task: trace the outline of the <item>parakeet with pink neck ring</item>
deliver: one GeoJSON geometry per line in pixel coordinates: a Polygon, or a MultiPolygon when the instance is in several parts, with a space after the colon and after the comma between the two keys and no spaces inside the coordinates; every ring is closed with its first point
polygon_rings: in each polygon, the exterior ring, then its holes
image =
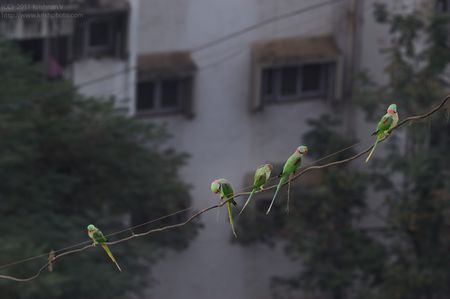
{"type": "Polygon", "coordinates": [[[88,235],[93,241],[95,246],[98,244],[100,244],[110,258],[115,264],[119,270],[120,271],[122,271],[120,267],[115,258],[106,244],[107,240],[106,238],[100,230],[92,224],[91,224],[87,226],[88,235]]]}
{"type": "Polygon", "coordinates": [[[295,151],[288,159],[285,163],[282,171],[280,175],[279,176],[280,180],[278,184],[274,195],[271,203],[266,213],[268,215],[272,207],[276,197],[282,185],[288,180],[290,175],[295,173],[297,169],[301,166],[301,162],[303,155],[307,154],[308,150],[307,146],[303,145],[298,147],[295,151]]]}
{"type": "Polygon", "coordinates": [[[241,214],[248,204],[256,191],[260,188],[262,190],[265,183],[269,180],[273,167],[271,164],[264,164],[257,168],[256,172],[255,172],[252,190],[239,215],[241,214]]]}
{"type": "Polygon", "coordinates": [[[371,135],[377,135],[376,140],[366,160],[366,164],[368,162],[372,155],[378,143],[389,135],[390,131],[395,127],[396,127],[399,119],[397,111],[397,107],[396,104],[391,104],[388,108],[386,114],[382,117],[377,126],[376,131],[371,135]]]}
{"type": "Polygon", "coordinates": [[[227,204],[228,216],[231,228],[233,234],[237,239],[237,234],[236,234],[233,221],[231,208],[231,204],[232,204],[236,206],[236,203],[233,198],[234,194],[233,188],[232,188],[230,183],[225,179],[215,179],[211,184],[211,191],[215,194],[221,193],[220,194],[220,198],[223,200],[228,200],[226,203],[227,204]]]}

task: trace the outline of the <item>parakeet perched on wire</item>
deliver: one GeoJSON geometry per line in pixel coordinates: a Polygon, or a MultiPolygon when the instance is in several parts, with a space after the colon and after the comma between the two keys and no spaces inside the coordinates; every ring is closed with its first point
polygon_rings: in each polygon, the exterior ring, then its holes
{"type": "MultiPolygon", "coordinates": [[[[234,196],[234,192],[229,182],[225,179],[216,179],[218,180],[214,180],[211,184],[211,191],[216,194],[220,192],[220,197],[222,200],[226,200],[233,197],[234,196]]],[[[232,199],[228,201],[227,200],[227,204],[228,216],[231,228],[234,235],[237,239],[237,234],[236,234],[233,221],[231,208],[231,204],[235,205],[236,207],[236,202],[232,199]]]]}
{"type": "Polygon", "coordinates": [[[258,189],[262,190],[265,183],[269,180],[273,167],[271,164],[264,164],[257,168],[256,172],[255,172],[252,190],[239,215],[241,214],[250,201],[254,194],[258,189]]]}
{"type": "Polygon", "coordinates": [[[274,195],[271,203],[266,213],[268,215],[270,211],[277,195],[282,185],[288,180],[290,175],[294,173],[301,165],[301,160],[302,156],[308,153],[308,147],[303,145],[298,147],[295,151],[288,159],[285,163],[282,171],[280,175],[279,176],[280,180],[278,184],[274,195]]]}
{"type": "Polygon", "coordinates": [[[395,127],[397,125],[399,118],[397,112],[397,108],[396,104],[391,104],[388,108],[386,114],[382,117],[377,126],[376,131],[371,135],[376,135],[377,137],[372,149],[369,154],[366,160],[366,164],[368,162],[376,147],[378,143],[389,135],[391,129],[395,127]]]}
{"type": "Polygon", "coordinates": [[[108,241],[101,231],[92,224],[91,224],[87,226],[87,228],[89,237],[93,240],[94,244],[94,246],[98,244],[100,244],[110,258],[115,264],[119,270],[120,271],[122,271],[119,265],[111,252],[109,248],[105,243],[108,241]]]}

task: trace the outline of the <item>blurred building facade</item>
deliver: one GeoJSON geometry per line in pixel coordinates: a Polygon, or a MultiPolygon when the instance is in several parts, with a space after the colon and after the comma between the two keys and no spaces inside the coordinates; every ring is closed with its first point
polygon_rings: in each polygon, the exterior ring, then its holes
{"type": "MultiPolygon", "coordinates": [[[[130,27],[135,23],[130,3],[125,0],[68,0],[64,1],[48,0],[27,1],[23,0],[4,0],[0,6],[0,35],[14,42],[22,52],[28,55],[32,61],[42,66],[43,75],[51,79],[57,79],[63,77],[70,79],[76,84],[86,86],[79,91],[87,95],[106,97],[114,96],[119,99],[129,98],[134,92],[134,73],[122,71],[130,68],[136,58],[131,55],[136,44],[131,33],[136,31],[130,27]],[[107,80],[90,81],[107,76],[107,80]]],[[[118,102],[122,106],[126,106],[125,102],[118,102]]]]}
{"type": "MultiPolygon", "coordinates": [[[[217,203],[218,198],[209,191],[210,182],[216,178],[227,178],[238,191],[250,185],[253,172],[257,166],[265,162],[280,164],[302,143],[301,137],[308,129],[306,121],[324,114],[340,114],[347,124],[343,129],[346,133],[362,137],[373,128],[373,124],[367,125],[349,100],[352,76],[357,70],[366,69],[380,83],[386,82],[383,73],[384,59],[378,50],[389,44],[387,28],[376,23],[372,15],[373,0],[345,0],[327,1],[305,0],[170,0],[67,0],[64,5],[49,7],[54,2],[46,0],[39,9],[24,6],[13,8],[3,5],[0,13],[5,14],[0,21],[0,33],[14,42],[35,61],[43,65],[43,73],[52,80],[63,76],[72,80],[87,95],[116,98],[119,106],[126,108],[133,117],[165,124],[173,136],[170,145],[191,155],[181,176],[192,186],[191,194],[195,210],[217,203]],[[40,17],[22,17],[35,12],[73,14],[72,17],[44,14],[40,17]]],[[[215,212],[205,214],[201,219],[205,225],[198,236],[185,251],[170,254],[154,268],[153,274],[158,281],[149,292],[150,298],[195,298],[200,299],[221,298],[271,298],[270,279],[274,276],[295,273],[300,265],[287,259],[279,242],[272,248],[263,245],[241,246],[233,242],[225,211],[218,216],[215,212]]],[[[403,6],[429,5],[435,1],[401,1],[403,6]]],[[[268,204],[270,197],[258,196],[258,203],[268,204]]],[[[444,10],[450,6],[446,1],[438,1],[444,10]]],[[[8,1],[15,4],[22,1],[8,1]]]]}
{"type": "MultiPolygon", "coordinates": [[[[337,1],[327,4],[323,1],[253,0],[247,1],[235,0],[225,1],[217,0],[177,1],[153,0],[140,1],[138,35],[138,59],[137,90],[133,114],[141,118],[165,123],[173,135],[172,146],[191,155],[182,177],[193,186],[191,193],[195,208],[199,209],[215,203],[219,200],[209,189],[211,181],[216,178],[227,178],[237,191],[249,185],[255,168],[264,162],[281,163],[302,143],[301,137],[308,129],[306,121],[326,113],[346,113],[345,94],[348,90],[348,75],[354,59],[355,35],[350,33],[356,12],[352,12],[352,1],[337,1]],[[265,23],[268,19],[293,12],[293,16],[265,23]],[[255,24],[264,24],[245,32],[241,30],[255,24]]],[[[215,211],[201,216],[205,226],[187,250],[170,255],[153,270],[158,283],[149,293],[152,298],[271,298],[270,282],[273,276],[297,273],[299,265],[285,257],[282,243],[277,243],[272,249],[264,245],[241,246],[233,242],[225,210],[218,216],[215,211]]],[[[255,202],[267,208],[270,199],[269,195],[258,196],[247,212],[255,208],[255,202]]],[[[266,218],[271,222],[276,215],[276,211],[266,218]]]]}

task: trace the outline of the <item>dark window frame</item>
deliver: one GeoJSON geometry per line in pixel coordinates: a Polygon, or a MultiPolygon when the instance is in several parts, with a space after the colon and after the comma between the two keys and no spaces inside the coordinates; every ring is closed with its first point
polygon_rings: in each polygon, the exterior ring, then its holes
{"type": "Polygon", "coordinates": [[[260,94],[262,103],[272,104],[290,102],[294,102],[312,99],[326,99],[329,95],[330,90],[329,85],[332,81],[330,78],[334,62],[323,62],[320,61],[316,62],[309,62],[295,63],[276,65],[268,65],[261,68],[261,77],[260,94]],[[313,66],[316,65],[320,67],[320,75],[319,87],[317,90],[307,91],[303,91],[303,78],[305,75],[302,69],[306,66],[313,66]],[[296,91],[294,94],[284,95],[281,88],[282,82],[282,71],[290,68],[297,68],[297,76],[296,91]],[[268,86],[266,80],[267,73],[272,71],[272,82],[270,82],[272,93],[270,96],[265,92],[268,86]]]}
{"type": "MultiPolygon", "coordinates": [[[[180,77],[175,76],[171,77],[160,77],[149,79],[138,80],[136,88],[135,113],[138,116],[170,115],[175,114],[183,113],[191,95],[185,94],[183,92],[186,87],[184,84],[193,85],[193,81],[191,76],[185,77],[180,77]],[[163,81],[173,81],[174,79],[177,83],[177,92],[176,90],[177,98],[177,105],[172,107],[163,107],[162,91],[163,81]],[[149,109],[139,109],[139,85],[145,83],[154,83],[153,92],[153,108],[149,109]]],[[[189,90],[193,86],[188,86],[189,90]]]]}
{"type": "Polygon", "coordinates": [[[73,35],[73,56],[74,60],[78,60],[86,58],[95,58],[108,57],[117,58],[122,60],[126,58],[128,54],[128,13],[125,11],[117,11],[119,12],[103,13],[88,13],[85,18],[74,20],[75,24],[75,31],[73,35]],[[92,32],[91,31],[91,24],[103,22],[107,23],[108,28],[108,43],[103,45],[92,45],[90,41],[92,32]]]}
{"type": "Polygon", "coordinates": [[[114,33],[114,23],[112,18],[104,17],[100,17],[98,18],[94,18],[87,20],[85,25],[86,27],[84,38],[85,36],[85,50],[88,55],[94,55],[105,54],[113,51],[114,43],[113,37],[114,33]],[[107,44],[103,45],[91,45],[91,26],[96,23],[106,23],[109,29],[108,32],[108,40],[107,44]]]}

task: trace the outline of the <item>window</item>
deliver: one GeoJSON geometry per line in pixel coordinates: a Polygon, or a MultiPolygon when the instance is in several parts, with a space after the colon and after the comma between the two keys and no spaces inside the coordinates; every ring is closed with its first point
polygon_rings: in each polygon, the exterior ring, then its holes
{"type": "Polygon", "coordinates": [[[450,12],[450,0],[437,0],[436,3],[436,9],[441,12],[450,12]]]}
{"type": "Polygon", "coordinates": [[[190,118],[194,116],[193,109],[193,86],[196,66],[189,51],[178,50],[178,51],[148,53],[139,55],[138,60],[138,83],[136,89],[136,101],[135,108],[137,116],[149,116],[167,114],[181,113],[190,118]]]}
{"type": "Polygon", "coordinates": [[[40,63],[44,65],[42,71],[45,72],[49,79],[58,79],[63,77],[63,69],[68,65],[69,61],[68,53],[69,41],[68,37],[62,36],[55,36],[57,37],[46,38],[24,39],[15,41],[21,52],[29,57],[33,63],[40,63]]]}
{"type": "Polygon", "coordinates": [[[113,31],[113,23],[108,19],[94,19],[87,22],[85,35],[86,43],[85,41],[86,46],[85,50],[87,55],[107,55],[114,52],[113,51],[112,35],[113,31]]]}
{"type": "Polygon", "coordinates": [[[106,21],[92,21],[89,25],[89,41],[88,43],[89,47],[109,47],[111,41],[112,25],[110,22],[106,21]]]}
{"type": "Polygon", "coordinates": [[[293,101],[300,101],[308,99],[322,99],[328,102],[336,102],[342,100],[343,74],[343,61],[342,56],[333,36],[328,35],[320,36],[296,36],[266,41],[257,42],[252,45],[251,85],[249,100],[249,107],[251,112],[257,112],[263,110],[266,104],[293,101]]]}
{"type": "Polygon", "coordinates": [[[277,102],[301,100],[306,98],[327,97],[327,87],[330,64],[322,63],[316,63],[314,64],[307,64],[295,66],[272,67],[264,68],[262,71],[262,90],[261,94],[263,102],[277,102]]]}
{"type": "Polygon", "coordinates": [[[184,109],[185,105],[189,100],[189,91],[191,83],[190,78],[165,78],[161,79],[157,79],[142,81],[137,84],[136,109],[136,113],[139,115],[145,115],[173,113],[181,112],[184,109]]]}
{"type": "Polygon", "coordinates": [[[116,13],[97,15],[90,15],[85,18],[75,19],[74,50],[74,54],[75,58],[94,57],[96,58],[105,56],[114,57],[124,57],[126,52],[127,15],[126,12],[114,12],[116,13]]]}
{"type": "Polygon", "coordinates": [[[38,39],[33,39],[17,40],[16,43],[23,54],[24,54],[31,58],[32,62],[34,63],[38,63],[43,61],[44,59],[44,39],[40,38],[36,38],[38,39]]]}
{"type": "Polygon", "coordinates": [[[150,111],[154,109],[155,87],[155,82],[140,82],[139,84],[138,82],[137,93],[137,108],[136,106],[137,111],[150,111]]]}

